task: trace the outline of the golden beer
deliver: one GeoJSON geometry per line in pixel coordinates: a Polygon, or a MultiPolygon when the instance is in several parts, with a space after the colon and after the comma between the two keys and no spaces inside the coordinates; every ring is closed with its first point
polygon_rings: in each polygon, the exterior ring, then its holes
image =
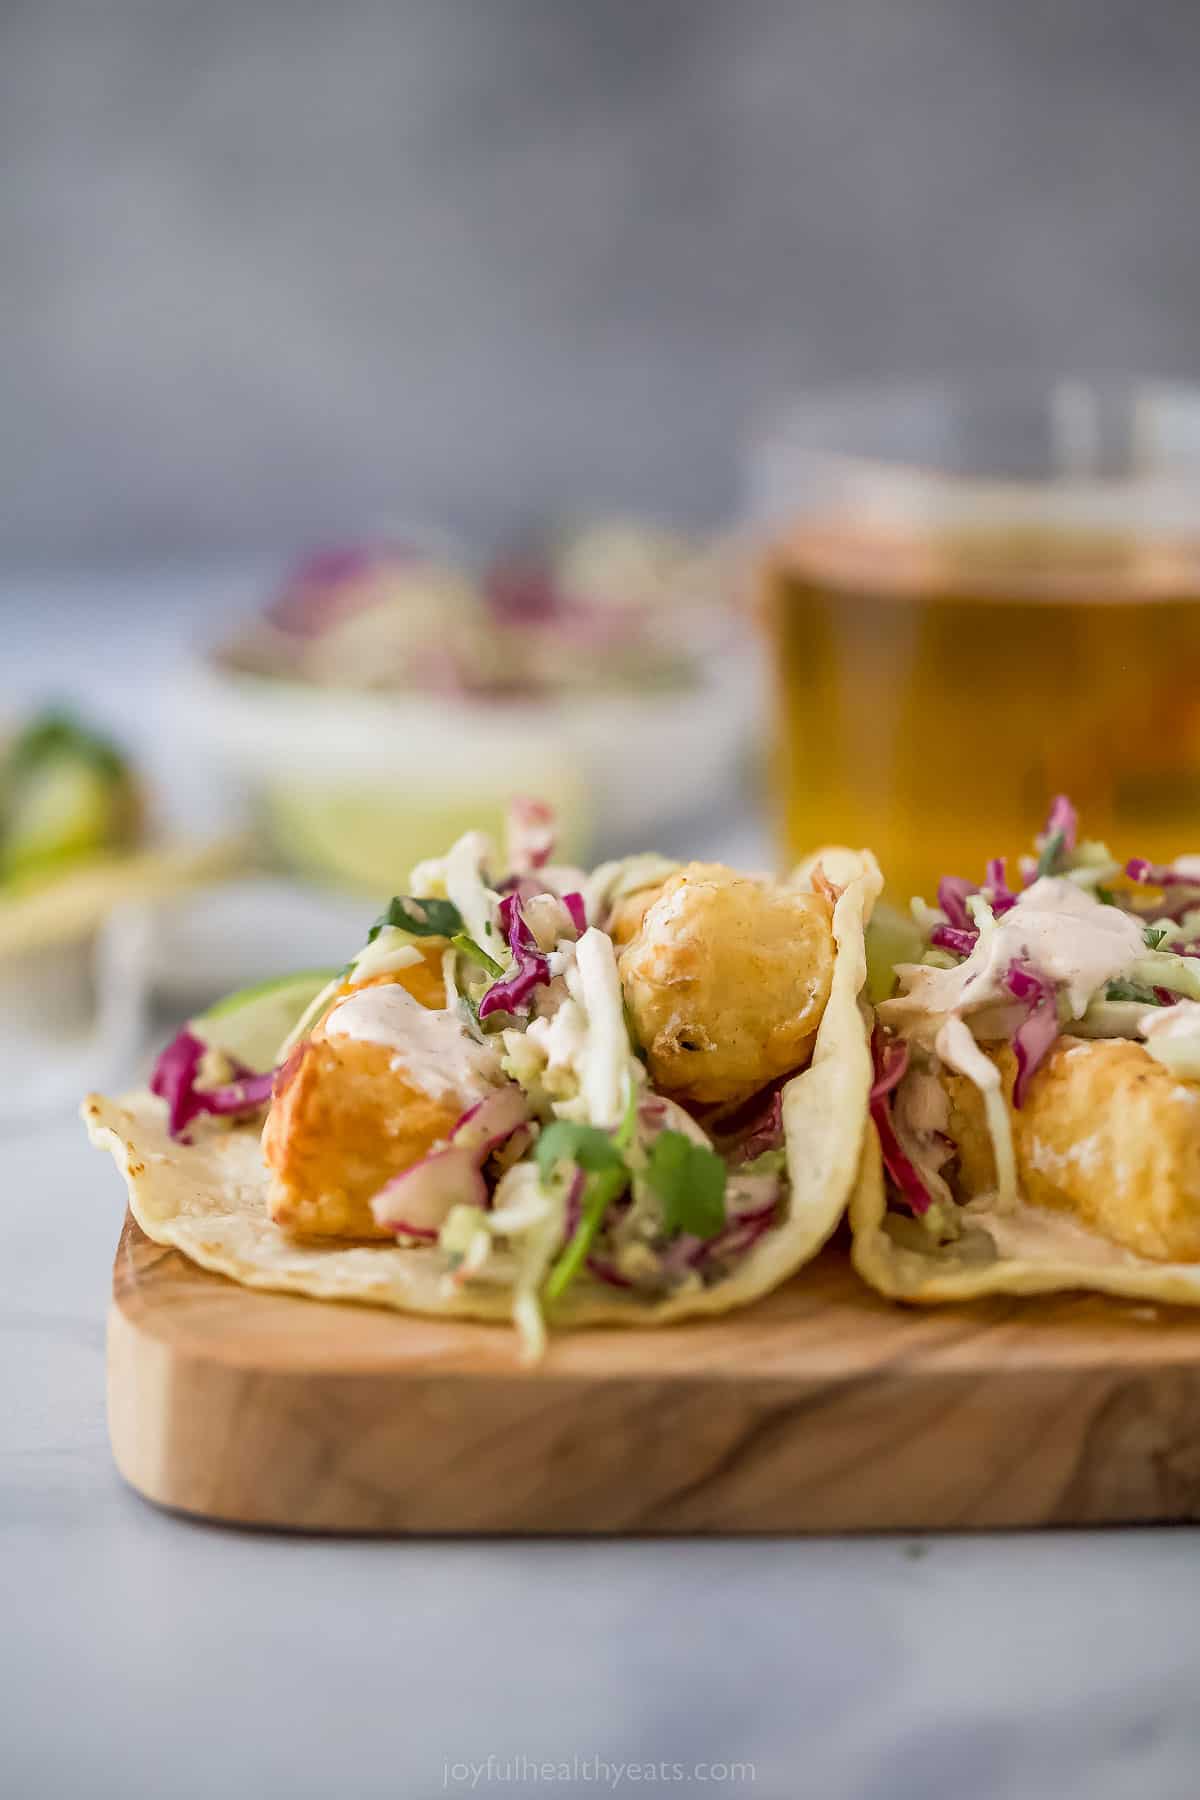
{"type": "Polygon", "coordinates": [[[904,506],[866,507],[800,507],[791,522],[775,523],[761,566],[762,610],[768,632],[775,697],[774,785],[785,851],[793,857],[829,840],[872,846],[883,864],[892,900],[929,892],[944,872],[981,879],[987,857],[1026,850],[1057,792],[1076,801],[1087,836],[1106,838],[1116,854],[1165,859],[1200,846],[1200,476],[1186,471],[1128,526],[1129,482],[988,485],[983,504],[973,506],[958,482],[945,524],[928,486],[947,478],[925,476],[917,529],[903,518],[904,506]]]}

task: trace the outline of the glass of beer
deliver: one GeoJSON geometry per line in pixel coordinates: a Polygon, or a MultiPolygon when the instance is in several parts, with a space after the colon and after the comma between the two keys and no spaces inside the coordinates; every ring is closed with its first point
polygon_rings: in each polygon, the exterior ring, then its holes
{"type": "Polygon", "coordinates": [[[870,846],[880,855],[893,901],[928,890],[944,872],[982,879],[987,857],[1025,850],[1059,791],[1077,802],[1087,836],[1107,838],[1115,853],[1165,858],[1200,845],[1200,390],[1157,384],[1063,382],[930,385],[812,397],[797,404],[757,446],[751,468],[762,615],[768,632],[776,705],[774,784],[785,852],[793,857],[829,840],[870,846]]]}

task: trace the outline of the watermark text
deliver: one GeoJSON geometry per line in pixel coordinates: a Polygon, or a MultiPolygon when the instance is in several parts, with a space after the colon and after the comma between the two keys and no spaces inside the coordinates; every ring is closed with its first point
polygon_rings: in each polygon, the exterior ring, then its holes
{"type": "Polygon", "coordinates": [[[596,1755],[554,1759],[517,1755],[504,1757],[493,1755],[481,1760],[445,1759],[442,1766],[442,1790],[463,1789],[470,1792],[496,1785],[512,1785],[524,1788],[592,1785],[610,1793],[629,1786],[684,1784],[717,1787],[751,1786],[756,1780],[756,1766],[750,1761],[646,1761],[609,1759],[596,1755]]]}

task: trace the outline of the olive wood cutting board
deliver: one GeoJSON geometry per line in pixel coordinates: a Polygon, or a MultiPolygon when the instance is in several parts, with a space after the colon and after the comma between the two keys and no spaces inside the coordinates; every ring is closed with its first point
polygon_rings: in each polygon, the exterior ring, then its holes
{"type": "Polygon", "coordinates": [[[213,1520],[302,1530],[389,1533],[763,1533],[1094,1524],[1200,1518],[1200,1314],[1083,1294],[911,1310],[885,1301],[862,1286],[838,1245],[779,1293],[725,1318],[655,1330],[594,1330],[555,1338],[541,1367],[521,1368],[510,1330],[248,1291],[149,1241],[128,1217],[117,1253],[108,1340],[110,1437],[124,1477],[150,1500],[213,1520]]]}

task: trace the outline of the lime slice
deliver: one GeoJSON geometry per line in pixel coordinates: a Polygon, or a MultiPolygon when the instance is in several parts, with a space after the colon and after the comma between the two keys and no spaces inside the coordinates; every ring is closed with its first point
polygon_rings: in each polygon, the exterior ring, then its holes
{"type": "Polygon", "coordinates": [[[555,807],[562,827],[554,861],[568,862],[578,857],[585,838],[584,805],[577,781],[561,774],[554,778],[540,777],[535,784],[496,776],[490,794],[479,785],[458,795],[445,790],[422,794],[402,782],[384,786],[366,782],[328,786],[299,782],[270,784],[262,796],[267,829],[283,861],[302,872],[377,896],[403,892],[410,869],[423,859],[442,856],[466,830],[482,830],[502,845],[508,800],[513,793],[532,792],[555,807]]]}
{"type": "Polygon", "coordinates": [[[305,1010],[335,976],[333,969],[303,972],[269,980],[232,993],[191,1022],[191,1029],[208,1047],[222,1052],[256,1072],[268,1072],[277,1063],[280,1047],[305,1010]]]}
{"type": "Polygon", "coordinates": [[[891,996],[896,985],[895,968],[896,963],[919,961],[924,947],[924,940],[920,930],[912,919],[885,902],[876,907],[866,931],[867,997],[872,1004],[877,1004],[891,996]]]}

